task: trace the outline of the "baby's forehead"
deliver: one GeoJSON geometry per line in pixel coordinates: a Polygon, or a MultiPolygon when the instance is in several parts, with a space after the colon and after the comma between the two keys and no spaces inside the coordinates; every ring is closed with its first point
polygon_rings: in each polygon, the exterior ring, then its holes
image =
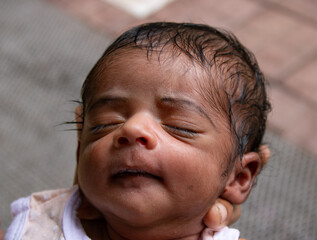
{"type": "MultiPolygon", "coordinates": [[[[172,77],[178,76],[181,77],[186,75],[190,76],[192,84],[197,87],[192,91],[200,91],[202,95],[207,95],[215,91],[219,93],[219,92],[223,86],[222,81],[229,71],[233,72],[236,67],[227,67],[230,70],[224,70],[229,63],[229,60],[223,60],[222,64],[219,59],[218,62],[212,65],[202,64],[194,60],[189,56],[182,52],[178,52],[171,47],[165,47],[163,50],[159,49],[156,51],[149,52],[145,49],[136,48],[131,46],[131,47],[122,48],[112,52],[112,53],[101,58],[96,65],[93,70],[89,75],[90,81],[88,81],[86,87],[91,87],[94,89],[108,81],[107,75],[110,69],[114,72],[115,69],[117,75],[123,75],[135,68],[134,63],[132,62],[144,63],[144,65],[134,71],[143,71],[147,63],[151,63],[151,67],[158,67],[162,69],[162,73],[167,73],[164,70],[168,69],[168,75],[172,77]]],[[[148,76],[148,81],[150,82],[153,76],[148,76]]],[[[163,76],[162,79],[163,79],[169,76],[163,76]]]]}
{"type": "MultiPolygon", "coordinates": [[[[217,110],[218,113],[222,112],[220,105],[225,105],[226,97],[221,90],[220,78],[216,70],[210,76],[210,71],[205,71],[203,67],[196,62],[189,59],[186,55],[182,54],[177,55],[172,52],[165,51],[164,53],[153,53],[150,57],[145,50],[135,49],[121,49],[117,53],[115,52],[110,56],[106,56],[95,71],[100,73],[96,74],[97,78],[92,80],[92,84],[95,85],[89,95],[91,101],[99,88],[104,88],[107,84],[107,88],[111,88],[111,84],[115,83],[115,78],[119,78],[122,76],[125,78],[130,77],[130,73],[134,71],[142,71],[147,68],[146,63],[151,63],[150,68],[156,68],[151,71],[144,71],[147,75],[145,76],[149,89],[155,85],[154,82],[159,77],[162,81],[162,85],[166,86],[164,80],[175,87],[176,84],[181,93],[182,88],[190,87],[192,93],[200,96],[200,104],[203,104],[211,111],[217,110]],[[136,69],[134,65],[138,65],[140,62],[145,64],[136,69]],[[161,75],[157,76],[158,72],[156,67],[159,67],[161,75]],[[109,71],[111,75],[115,72],[115,77],[109,75],[109,71]],[[153,86],[151,84],[153,81],[153,86]]],[[[162,91],[167,94],[178,95],[177,93],[169,93],[166,88],[162,91]]],[[[129,80],[129,84],[134,85],[133,75],[129,80]]],[[[216,114],[219,116],[223,116],[223,114],[216,114]]]]}
{"type": "Polygon", "coordinates": [[[193,83],[195,83],[203,77],[203,69],[197,64],[191,61],[185,56],[182,54],[175,55],[172,51],[156,52],[152,52],[150,56],[146,50],[140,49],[129,48],[127,49],[121,49],[103,58],[97,63],[92,75],[90,84],[102,84],[108,81],[112,82],[110,74],[114,74],[118,77],[127,75],[131,77],[131,84],[133,84],[133,80],[132,76],[134,72],[138,72],[146,78],[148,82],[155,81],[159,78],[163,81],[168,79],[171,83],[175,79],[182,78],[186,78],[189,74],[193,83]]]}
{"type": "MultiPolygon", "coordinates": [[[[142,60],[146,63],[149,62],[153,65],[157,65],[163,68],[172,65],[177,67],[170,69],[176,73],[183,72],[191,72],[196,74],[200,78],[206,78],[208,74],[209,81],[210,80],[218,78],[223,78],[227,73],[231,75],[245,64],[239,58],[223,56],[215,56],[216,52],[212,49],[205,51],[205,62],[201,61],[194,56],[187,54],[179,49],[175,49],[173,45],[162,48],[152,49],[149,53],[149,49],[137,48],[133,46],[118,49],[110,54],[102,57],[96,65],[95,71],[97,72],[105,70],[118,64],[124,64],[131,59],[142,60]]],[[[127,64],[126,68],[132,66],[127,64]]]]}

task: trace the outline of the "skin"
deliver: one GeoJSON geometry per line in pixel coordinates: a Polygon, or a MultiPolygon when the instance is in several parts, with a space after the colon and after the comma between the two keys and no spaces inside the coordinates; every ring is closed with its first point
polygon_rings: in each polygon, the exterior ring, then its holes
{"type": "MultiPolygon", "coordinates": [[[[241,215],[241,206],[233,204],[219,197],[215,202],[210,208],[204,217],[203,221],[207,228],[209,228],[214,231],[219,231],[225,226],[230,226],[238,220],[241,215]]],[[[81,220],[90,222],[94,220],[104,219],[103,218],[102,214],[96,209],[87,201],[78,209],[78,214],[81,220]]],[[[266,165],[269,160],[270,156],[270,149],[265,145],[261,145],[259,149],[259,154],[262,160],[263,164],[262,169],[266,165]]],[[[80,106],[76,108],[75,113],[76,122],[82,122],[81,115],[82,117],[82,107],[80,106]]],[[[78,184],[77,170],[74,179],[74,184],[78,184]]],[[[82,128],[78,125],[78,129],[82,128]]],[[[1,234],[1,228],[0,231],[1,234]]]]}
{"type": "MultiPolygon", "coordinates": [[[[233,203],[240,204],[245,200],[251,188],[253,180],[261,167],[261,159],[257,153],[246,154],[238,165],[237,163],[228,176],[222,176],[229,162],[227,154],[232,149],[230,132],[225,119],[215,118],[215,114],[198,91],[193,91],[201,84],[195,68],[184,65],[184,59],[169,61],[167,57],[159,62],[154,56],[149,62],[144,52],[135,50],[124,55],[126,56],[113,58],[111,64],[104,68],[95,80],[95,89],[87,104],[83,129],[79,134],[78,165],[78,180],[87,202],[91,203],[104,217],[107,221],[104,231],[99,233],[100,238],[106,232],[114,239],[197,239],[204,227],[203,220],[210,208],[220,195],[233,203]]],[[[92,229],[84,222],[86,233],[92,229]]],[[[96,233],[93,238],[98,238],[96,233]]]]}

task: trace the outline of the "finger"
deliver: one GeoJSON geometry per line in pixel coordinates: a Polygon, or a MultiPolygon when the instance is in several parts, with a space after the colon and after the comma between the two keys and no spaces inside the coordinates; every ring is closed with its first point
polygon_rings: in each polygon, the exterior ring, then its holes
{"type": "Polygon", "coordinates": [[[269,150],[268,146],[264,145],[261,145],[259,148],[259,154],[262,160],[263,166],[266,165],[269,160],[271,153],[270,148],[269,150]]]}
{"type": "Polygon", "coordinates": [[[217,199],[215,203],[210,209],[204,218],[204,222],[207,227],[215,231],[219,230],[225,226],[234,222],[238,219],[241,213],[241,210],[227,201],[222,199],[217,199]]]}
{"type": "Polygon", "coordinates": [[[240,218],[241,214],[241,205],[233,205],[233,210],[231,218],[229,220],[228,225],[232,225],[234,223],[240,218]]]}

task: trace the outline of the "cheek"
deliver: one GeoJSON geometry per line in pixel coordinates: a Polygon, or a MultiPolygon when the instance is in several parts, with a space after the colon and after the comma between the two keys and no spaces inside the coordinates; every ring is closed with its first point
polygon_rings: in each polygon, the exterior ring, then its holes
{"type": "Polygon", "coordinates": [[[104,180],[102,176],[105,176],[105,172],[107,169],[107,157],[105,153],[105,148],[98,142],[94,142],[85,147],[80,153],[79,157],[78,170],[79,182],[81,186],[88,185],[94,185],[98,186],[98,184],[102,184],[104,180]]]}
{"type": "Polygon", "coordinates": [[[178,189],[180,196],[195,201],[203,201],[213,202],[220,193],[222,189],[224,180],[221,176],[221,167],[218,160],[209,156],[211,155],[195,151],[193,152],[188,151],[173,158],[168,166],[170,170],[170,177],[175,184],[174,187],[178,189]],[[175,161],[176,158],[179,161],[175,161]]]}

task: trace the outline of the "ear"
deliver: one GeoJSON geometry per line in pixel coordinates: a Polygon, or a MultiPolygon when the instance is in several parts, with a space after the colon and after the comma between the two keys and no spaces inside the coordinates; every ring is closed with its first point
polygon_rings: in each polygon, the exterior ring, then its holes
{"type": "Polygon", "coordinates": [[[250,152],[243,155],[242,161],[237,161],[235,166],[227,182],[226,186],[222,195],[220,196],[224,199],[234,204],[240,204],[244,202],[247,198],[250,192],[255,179],[261,169],[263,164],[261,158],[259,154],[255,152],[250,152]]]}
{"type": "Polygon", "coordinates": [[[84,106],[80,105],[76,107],[75,112],[75,118],[77,133],[77,144],[76,157],[77,163],[75,171],[75,174],[73,182],[74,186],[76,184],[78,184],[77,165],[78,165],[80,149],[80,141],[83,125],[83,107],[84,106]]]}

